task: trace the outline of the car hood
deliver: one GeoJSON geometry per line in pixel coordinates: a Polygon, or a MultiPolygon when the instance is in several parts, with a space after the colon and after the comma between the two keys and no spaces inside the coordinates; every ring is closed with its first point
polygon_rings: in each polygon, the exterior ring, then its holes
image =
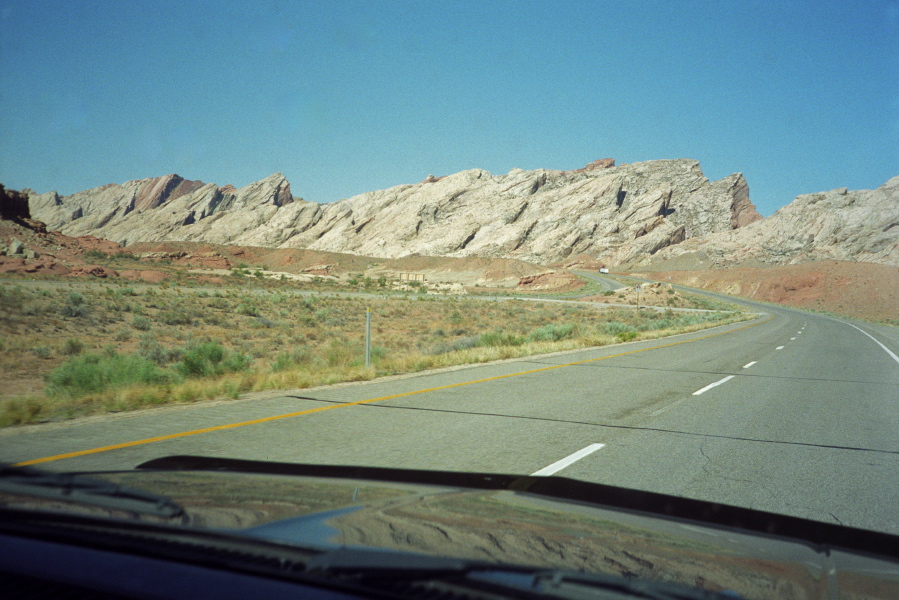
{"type": "MultiPolygon", "coordinates": [[[[192,457],[173,457],[145,463],[136,471],[90,474],[119,485],[146,490],[169,498],[183,508],[182,525],[306,547],[326,548],[353,547],[597,573],[681,583],[714,591],[734,592],[745,598],[899,597],[899,562],[895,537],[708,503],[557,478],[281,464],[192,457]]],[[[93,509],[114,516],[116,509],[93,509]]]]}

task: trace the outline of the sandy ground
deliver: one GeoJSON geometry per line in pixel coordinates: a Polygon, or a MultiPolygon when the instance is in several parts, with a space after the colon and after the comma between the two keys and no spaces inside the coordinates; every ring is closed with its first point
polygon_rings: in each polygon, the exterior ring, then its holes
{"type": "Polygon", "coordinates": [[[870,263],[832,261],[821,261],[806,264],[765,267],[714,269],[694,271],[664,271],[634,274],[665,282],[670,282],[789,306],[826,311],[874,320],[899,321],[899,268],[870,263]]]}
{"type": "MultiPolygon", "coordinates": [[[[417,274],[425,277],[428,282],[486,288],[514,288],[537,291],[571,291],[582,285],[566,268],[597,268],[602,265],[585,256],[574,257],[554,269],[510,259],[473,257],[459,258],[412,256],[396,259],[376,258],[298,249],[277,249],[229,246],[184,242],[144,243],[123,248],[112,242],[89,237],[73,238],[0,220],[0,239],[5,245],[18,238],[29,249],[39,252],[39,258],[27,259],[0,255],[0,271],[59,275],[76,278],[111,277],[157,282],[168,275],[163,271],[154,270],[156,260],[183,269],[214,270],[211,279],[222,280],[221,274],[238,267],[293,275],[298,280],[307,280],[310,276],[348,278],[352,276],[397,279],[403,274],[417,274]],[[97,258],[84,253],[90,250],[111,254],[123,251],[146,257],[147,269],[101,273],[91,264],[97,258]]],[[[675,270],[634,273],[664,282],[677,283],[790,306],[827,311],[868,319],[899,322],[899,267],[857,262],[821,261],[798,265],[737,267],[722,269],[675,270]]]]}

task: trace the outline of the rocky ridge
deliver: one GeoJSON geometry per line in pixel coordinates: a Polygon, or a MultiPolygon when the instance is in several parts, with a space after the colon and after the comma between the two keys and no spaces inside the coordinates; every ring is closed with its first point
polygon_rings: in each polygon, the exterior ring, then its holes
{"type": "Polygon", "coordinates": [[[166,240],[269,247],[298,248],[390,258],[414,255],[462,257],[473,256],[513,258],[543,264],[557,263],[572,255],[587,254],[611,265],[632,261],[690,239],[745,226],[761,218],[749,200],[747,183],[740,173],[710,183],[695,160],[662,160],[615,166],[613,159],[601,159],[580,170],[568,171],[514,169],[504,176],[476,169],[364,194],[323,206],[291,197],[289,182],[279,173],[240,189],[187,181],[177,175],[113,184],[63,197],[54,192],[30,195],[30,209],[37,218],[68,235],[93,235],[125,244],[166,240]]]}
{"type": "Polygon", "coordinates": [[[899,175],[889,180],[877,189],[851,191],[844,188],[799,196],[790,204],[780,209],[771,216],[731,231],[718,232],[704,237],[689,239],[678,245],[665,248],[652,257],[643,257],[631,263],[629,267],[653,266],[654,270],[683,268],[797,264],[827,260],[867,262],[899,266],[899,175]]]}
{"type": "Polygon", "coordinates": [[[282,207],[295,201],[290,192],[290,185],[280,172],[240,189],[186,180],[177,175],[130,181],[122,185],[110,184],[64,197],[54,192],[35,194],[28,189],[31,213],[50,228],[71,236],[92,235],[116,241],[123,245],[144,241],[179,240],[213,241],[217,243],[229,243],[241,232],[254,229],[269,220],[282,207]]]}
{"type": "Polygon", "coordinates": [[[421,255],[426,256],[512,258],[545,265],[592,261],[609,266],[664,269],[704,268],[749,264],[794,264],[818,260],[847,260],[899,265],[899,176],[875,190],[850,191],[845,188],[803,196],[763,220],[750,201],[746,180],[738,173],[710,183],[695,160],[660,160],[616,166],[613,159],[601,159],[574,171],[513,170],[503,176],[476,169],[363,194],[331,204],[316,204],[291,196],[289,182],[279,172],[240,189],[187,180],[175,175],[104,186],[65,197],[29,192],[30,211],[50,228],[72,236],[93,235],[125,244],[168,240],[276,248],[297,248],[387,258],[421,255]]]}

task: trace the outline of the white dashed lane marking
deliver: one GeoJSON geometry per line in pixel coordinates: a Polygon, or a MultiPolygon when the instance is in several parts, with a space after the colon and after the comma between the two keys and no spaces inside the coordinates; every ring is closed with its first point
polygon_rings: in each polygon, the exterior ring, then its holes
{"type": "Polygon", "coordinates": [[[532,476],[549,476],[554,474],[569,466],[575,462],[599,450],[606,445],[602,443],[595,443],[580,450],[533,473],[532,476]]]}
{"type": "Polygon", "coordinates": [[[692,395],[697,396],[709,390],[726,382],[735,377],[734,375],[730,375],[718,381],[708,385],[692,393],[692,395]]]}

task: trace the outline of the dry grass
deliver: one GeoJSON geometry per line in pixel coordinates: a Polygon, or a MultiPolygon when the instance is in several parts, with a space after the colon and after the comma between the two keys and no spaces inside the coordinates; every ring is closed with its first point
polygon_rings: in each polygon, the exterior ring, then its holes
{"type": "Polygon", "coordinates": [[[602,309],[585,305],[422,296],[358,298],[331,294],[305,295],[292,284],[230,287],[214,289],[173,286],[134,286],[108,283],[4,282],[0,284],[0,383],[0,426],[75,417],[82,415],[217,398],[234,398],[247,391],[298,388],[467,364],[664,336],[742,319],[742,315],[724,312],[689,314],[633,309],[602,309]],[[86,393],[62,386],[45,385],[61,368],[99,360],[102,356],[138,358],[163,374],[155,383],[125,383],[86,393]],[[246,357],[246,366],[238,359],[231,368],[201,377],[185,368],[186,357],[204,344],[218,345],[231,359],[246,357]],[[372,366],[364,366],[364,331],[366,308],[372,309],[372,366]]]}

